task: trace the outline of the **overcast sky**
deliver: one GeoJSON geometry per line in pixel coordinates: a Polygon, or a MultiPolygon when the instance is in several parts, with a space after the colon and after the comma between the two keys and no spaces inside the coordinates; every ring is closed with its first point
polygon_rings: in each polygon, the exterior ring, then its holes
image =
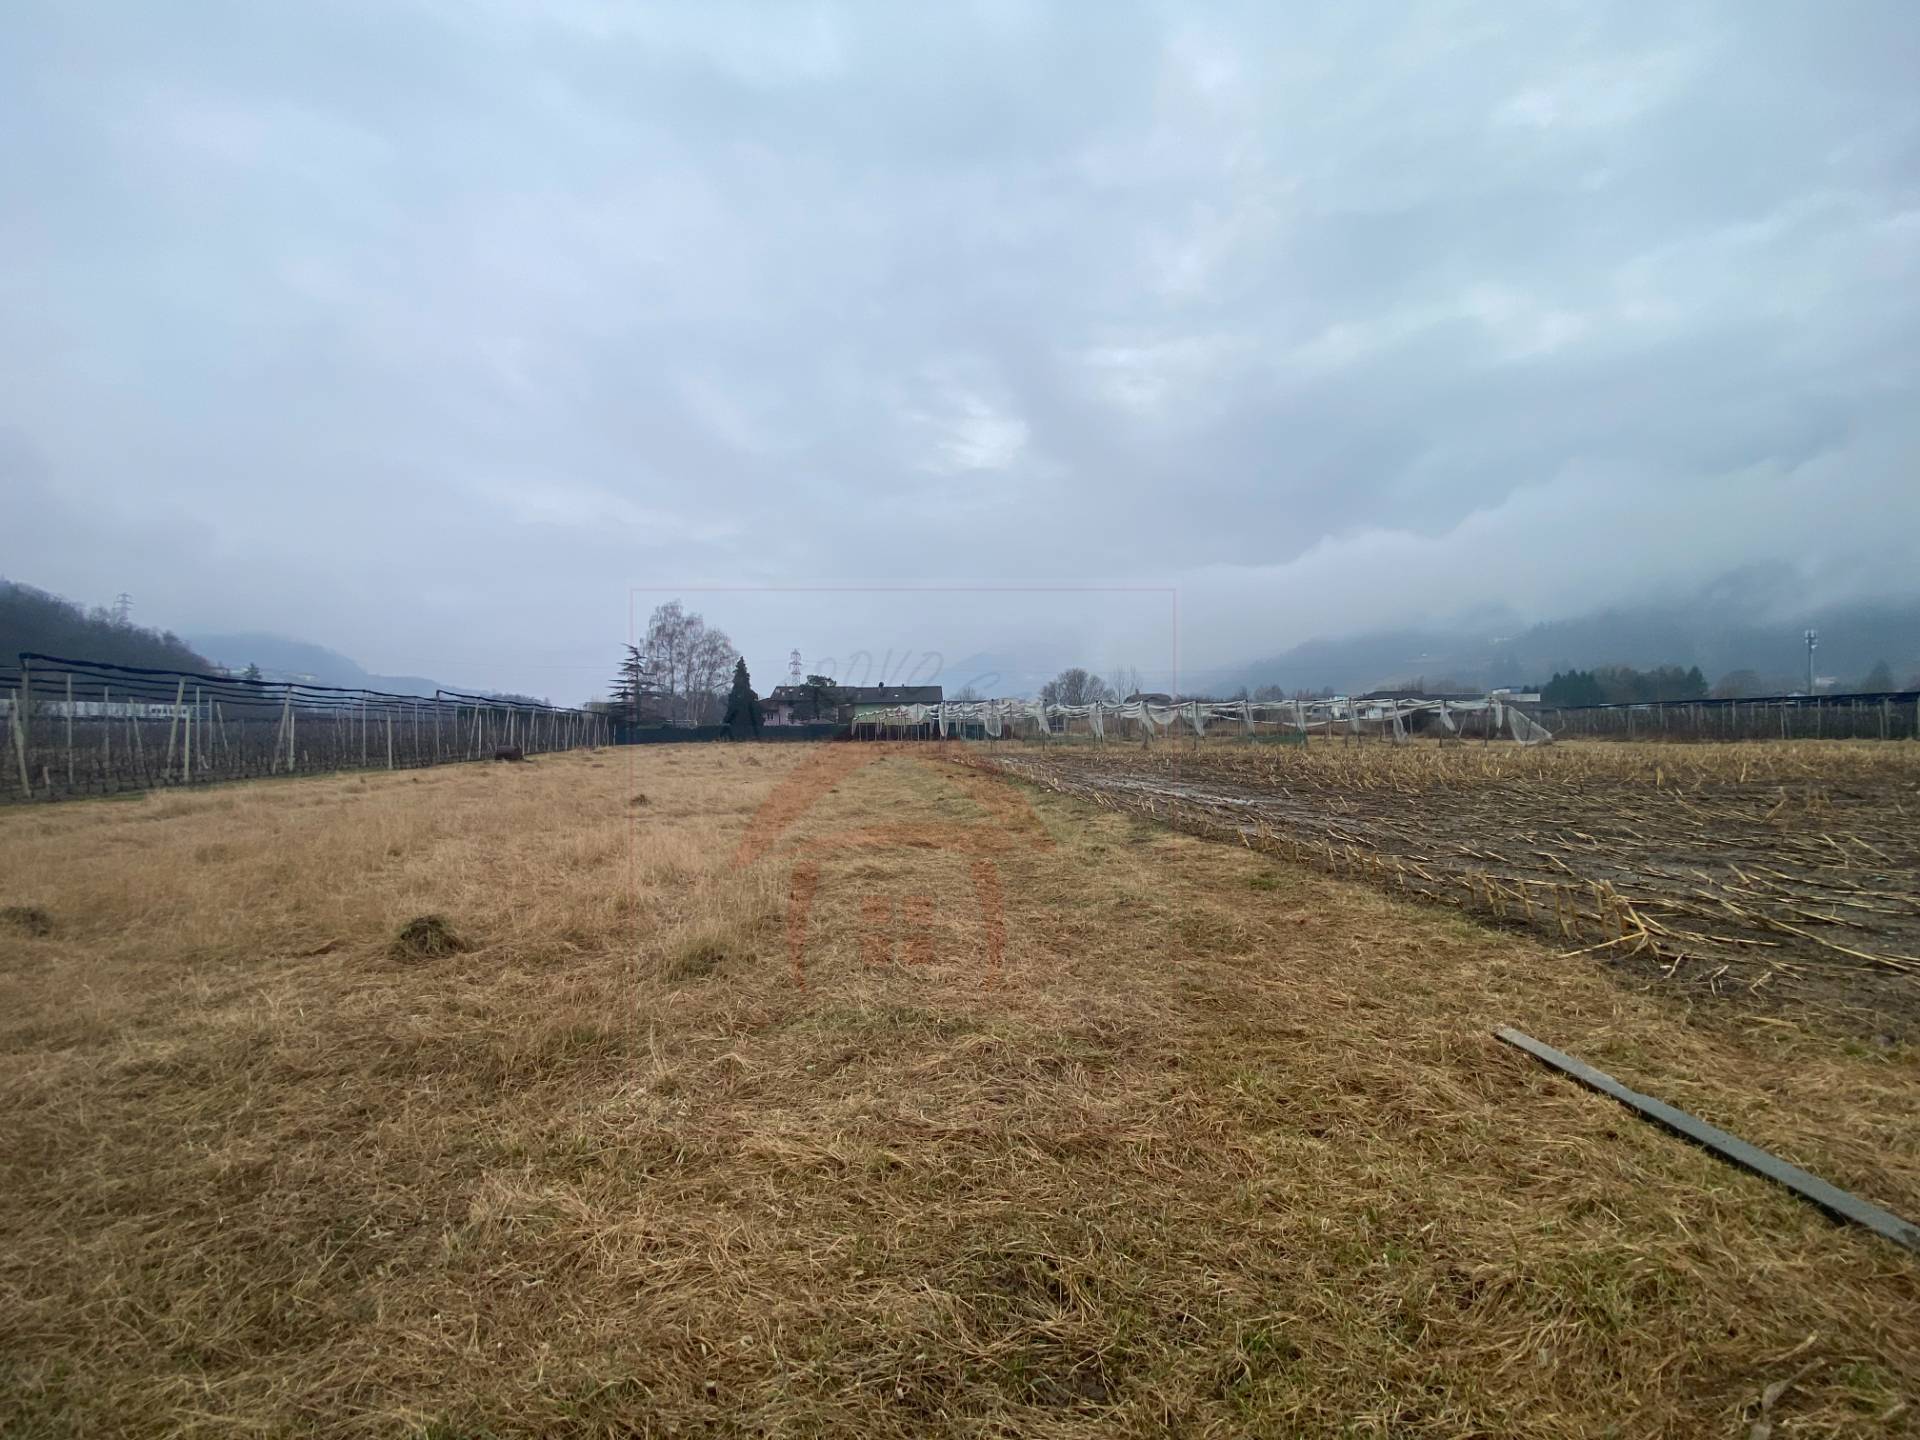
{"type": "Polygon", "coordinates": [[[139,619],[185,631],[271,629],[338,647],[373,668],[583,698],[628,633],[629,611],[691,584],[1137,585],[1141,592],[686,594],[741,641],[764,692],[796,645],[810,658],[886,648],[1157,665],[1171,643],[1171,594],[1190,665],[1252,659],[1324,631],[1502,605],[1527,618],[1670,592],[1738,563],[1792,562],[1799,592],[1832,598],[1906,582],[1920,556],[1920,5],[1842,3],[1294,5],[612,3],[524,0],[212,5],[13,0],[0,55],[0,572],[94,603],[131,591],[139,619]]]}

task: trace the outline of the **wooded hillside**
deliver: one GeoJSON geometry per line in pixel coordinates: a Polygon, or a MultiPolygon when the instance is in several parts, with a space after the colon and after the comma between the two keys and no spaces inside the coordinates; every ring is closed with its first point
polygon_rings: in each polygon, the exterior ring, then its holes
{"type": "Polygon", "coordinates": [[[100,605],[90,609],[32,586],[0,578],[0,663],[12,663],[19,652],[35,652],[135,666],[202,671],[213,669],[212,664],[173,633],[140,627],[100,605]]]}

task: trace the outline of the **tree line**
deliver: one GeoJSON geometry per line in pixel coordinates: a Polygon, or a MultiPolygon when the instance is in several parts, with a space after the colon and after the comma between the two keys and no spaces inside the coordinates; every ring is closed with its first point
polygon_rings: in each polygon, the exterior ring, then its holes
{"type": "Polygon", "coordinates": [[[1709,693],[1708,681],[1697,665],[1684,670],[1676,666],[1662,666],[1646,671],[1619,665],[1556,673],[1540,691],[1543,705],[1577,706],[1705,699],[1709,693]]]}
{"type": "MultiPolygon", "coordinates": [[[[625,646],[626,653],[611,684],[607,710],[626,723],[705,725],[731,719],[731,711],[739,708],[741,686],[752,697],[744,663],[727,633],[676,599],[657,606],[650,616],[643,641],[625,646]],[[723,705],[722,691],[730,691],[734,705],[723,705]]],[[[752,729],[758,729],[758,700],[753,698],[746,712],[752,716],[752,729]]]]}
{"type": "MultiPolygon", "coordinates": [[[[1748,668],[1727,672],[1710,686],[1697,665],[1684,670],[1676,666],[1662,666],[1645,672],[1626,666],[1607,666],[1556,673],[1541,691],[1542,703],[1554,706],[1577,706],[1648,703],[1705,699],[1743,699],[1798,693],[1805,689],[1805,677],[1767,676],[1748,668]]],[[[1822,687],[1824,693],[1883,693],[1901,689],[1920,688],[1920,675],[1898,686],[1890,664],[1882,658],[1863,677],[1822,687]]]]}

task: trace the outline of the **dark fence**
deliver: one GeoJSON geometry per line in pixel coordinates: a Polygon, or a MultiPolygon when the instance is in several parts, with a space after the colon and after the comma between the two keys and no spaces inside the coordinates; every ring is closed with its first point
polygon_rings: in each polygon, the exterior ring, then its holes
{"type": "Polygon", "coordinates": [[[1911,740],[1920,735],[1920,690],[1883,693],[1697,700],[1582,707],[1539,707],[1535,717],[1559,738],[1692,741],[1843,739],[1911,740]]]}
{"type": "Polygon", "coordinates": [[[24,653],[15,667],[0,666],[0,707],[7,724],[4,763],[0,763],[0,802],[70,797],[284,774],[308,774],[367,768],[398,769],[493,757],[503,747],[533,754],[608,743],[609,721],[594,713],[442,690],[430,697],[127,666],[24,653]]]}
{"type": "MultiPolygon", "coordinates": [[[[640,726],[616,725],[614,744],[660,744],[693,743],[733,739],[731,731],[724,725],[689,726],[640,726]]],[[[760,741],[787,742],[828,740],[846,734],[846,728],[834,722],[763,726],[759,735],[752,738],[760,741]]]]}

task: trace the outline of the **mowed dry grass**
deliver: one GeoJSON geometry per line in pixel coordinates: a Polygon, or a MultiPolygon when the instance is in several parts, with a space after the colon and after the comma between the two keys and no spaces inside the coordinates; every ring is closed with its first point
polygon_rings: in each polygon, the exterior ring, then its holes
{"type": "Polygon", "coordinates": [[[1512,1022],[1910,1215],[1920,1212],[1920,1065],[1911,1049],[1851,1043],[1790,1015],[1698,1014],[1512,934],[937,760],[932,748],[700,746],[547,757],[530,764],[276,783],[0,814],[0,903],[46,912],[0,936],[0,1430],[10,1434],[628,1435],[1745,1434],[1769,1385],[1774,1435],[1908,1434],[1920,1368],[1920,1261],[1654,1130],[1488,1038],[1512,1022]],[[394,955],[393,936],[420,914],[440,914],[469,948],[425,960],[394,955]],[[820,868],[796,986],[785,916],[795,863],[820,868]],[[980,901],[984,864],[1007,909],[998,972],[980,901]]]}

